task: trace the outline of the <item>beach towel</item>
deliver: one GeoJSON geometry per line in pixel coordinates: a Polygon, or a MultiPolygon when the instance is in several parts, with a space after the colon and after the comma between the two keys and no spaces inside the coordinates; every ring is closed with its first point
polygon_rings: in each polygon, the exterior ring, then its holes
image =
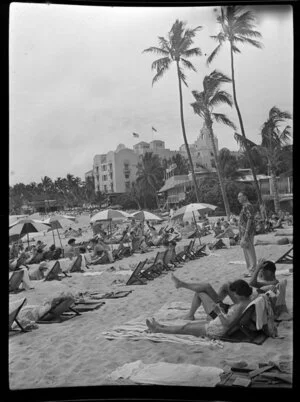
{"type": "Polygon", "coordinates": [[[203,367],[191,364],[176,364],[164,362],[159,362],[151,364],[145,364],[140,360],[125,364],[117,369],[109,375],[109,379],[115,381],[122,378],[131,380],[135,383],[144,384],[169,385],[174,386],[190,386],[213,387],[220,382],[220,376],[223,372],[222,368],[214,367],[203,367]]]}
{"type": "MultiPolygon", "coordinates": [[[[155,342],[167,342],[207,348],[223,348],[224,345],[222,341],[218,340],[213,340],[209,338],[196,337],[192,335],[179,335],[175,334],[153,333],[147,332],[146,319],[150,317],[153,317],[161,323],[169,325],[183,325],[189,322],[188,320],[184,320],[182,317],[187,315],[190,306],[188,303],[180,302],[172,302],[164,305],[158,312],[153,315],[149,314],[135,318],[127,323],[114,327],[108,331],[102,332],[101,336],[111,340],[116,339],[149,340],[155,342]]],[[[195,315],[195,320],[206,321],[207,315],[203,310],[201,311],[197,311],[195,315]]]]}
{"type": "Polygon", "coordinates": [[[98,271],[94,272],[85,272],[81,275],[86,276],[99,276],[103,274],[105,272],[103,271],[98,271]]]}
{"type": "Polygon", "coordinates": [[[255,306],[256,325],[256,329],[259,330],[263,329],[268,336],[275,338],[278,334],[277,328],[275,324],[274,313],[268,294],[262,294],[251,302],[246,308],[254,304],[255,306]]]}

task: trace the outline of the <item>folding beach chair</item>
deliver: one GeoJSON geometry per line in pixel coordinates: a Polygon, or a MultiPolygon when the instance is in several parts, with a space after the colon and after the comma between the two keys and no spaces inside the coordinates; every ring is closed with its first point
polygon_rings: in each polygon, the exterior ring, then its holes
{"type": "Polygon", "coordinates": [[[75,260],[72,264],[72,265],[69,270],[70,274],[72,272],[85,272],[81,269],[82,261],[82,255],[78,255],[75,260]]]}
{"type": "Polygon", "coordinates": [[[17,319],[17,317],[20,311],[26,302],[26,298],[24,298],[22,302],[9,314],[9,331],[25,332],[29,332],[28,331],[24,329],[17,319]],[[12,329],[12,326],[15,321],[21,331],[14,329],[12,329]]]}
{"type": "Polygon", "coordinates": [[[145,279],[140,276],[141,272],[143,269],[147,261],[147,259],[143,261],[141,261],[139,262],[126,283],[126,285],[127,285],[146,284],[146,283],[145,279]]]}
{"type": "Polygon", "coordinates": [[[51,309],[42,316],[36,322],[40,324],[55,323],[59,323],[71,318],[81,314],[77,311],[77,310],[72,307],[70,307],[74,304],[74,300],[71,298],[67,299],[64,299],[60,300],[57,304],[51,307],[51,309]]]}
{"type": "Polygon", "coordinates": [[[21,283],[23,279],[24,274],[23,270],[19,270],[21,271],[13,271],[13,272],[9,280],[9,292],[12,293],[17,293],[24,290],[19,288],[21,283]]]}
{"type": "Polygon", "coordinates": [[[133,290],[129,290],[125,291],[121,290],[123,291],[116,291],[105,293],[104,295],[98,296],[99,294],[98,292],[92,293],[94,292],[89,293],[89,296],[93,299],[98,300],[105,299],[109,299],[122,298],[127,296],[132,293],[133,290]]]}
{"type": "Polygon", "coordinates": [[[182,251],[177,254],[176,255],[176,261],[180,262],[184,262],[186,261],[188,257],[188,253],[193,242],[193,240],[191,240],[189,244],[185,246],[184,247],[183,251],[182,251]]]}
{"type": "Polygon", "coordinates": [[[154,262],[148,267],[143,271],[142,271],[140,275],[144,278],[150,280],[154,279],[162,274],[164,269],[169,269],[170,268],[165,265],[164,260],[165,255],[168,250],[163,250],[165,251],[157,252],[154,262]]]}
{"type": "Polygon", "coordinates": [[[243,342],[252,343],[260,345],[269,337],[263,330],[256,330],[256,320],[255,305],[253,304],[246,308],[241,317],[234,321],[228,329],[224,335],[219,338],[224,341],[233,342],[243,342]]]}
{"type": "Polygon", "coordinates": [[[201,245],[199,248],[197,248],[194,250],[193,251],[196,256],[199,257],[207,256],[207,253],[205,253],[206,244],[201,245]]]}
{"type": "Polygon", "coordinates": [[[64,277],[71,277],[71,276],[62,271],[59,261],[56,261],[45,277],[44,280],[45,281],[56,280],[60,280],[64,277]],[[62,274],[64,275],[63,277],[60,275],[58,274],[62,274]]]}
{"type": "Polygon", "coordinates": [[[93,311],[98,309],[106,303],[104,302],[96,302],[92,300],[87,300],[89,301],[79,302],[75,302],[74,306],[75,304],[76,311],[81,313],[82,312],[93,311]]]}
{"type": "Polygon", "coordinates": [[[293,250],[293,247],[291,247],[288,251],[281,256],[276,262],[275,260],[275,264],[280,263],[288,264],[292,264],[293,262],[293,255],[291,255],[293,250]]]}

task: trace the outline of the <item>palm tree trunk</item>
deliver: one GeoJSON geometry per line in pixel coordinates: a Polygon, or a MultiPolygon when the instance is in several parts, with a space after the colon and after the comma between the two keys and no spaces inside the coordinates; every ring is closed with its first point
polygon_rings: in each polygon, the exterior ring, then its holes
{"type": "Polygon", "coordinates": [[[273,193],[274,205],[275,213],[278,213],[280,210],[279,193],[278,189],[277,178],[275,173],[273,169],[270,169],[271,183],[271,185],[273,189],[273,193]]]}
{"type": "Polygon", "coordinates": [[[216,147],[214,139],[214,134],[212,128],[212,122],[207,120],[206,124],[208,128],[209,132],[209,136],[212,144],[213,151],[216,167],[218,177],[222,195],[223,200],[226,213],[228,219],[229,221],[230,215],[230,209],[228,200],[224,184],[224,180],[221,173],[221,168],[218,160],[218,156],[216,147]]]}
{"type": "Polygon", "coordinates": [[[194,169],[193,163],[190,152],[187,140],[185,129],[184,121],[183,108],[182,93],[182,89],[180,77],[179,72],[179,63],[177,60],[177,70],[179,85],[180,105],[180,112],[182,131],[184,140],[188,157],[191,168],[193,181],[194,182],[195,192],[197,200],[198,203],[200,199],[199,196],[199,192],[195,174],[194,169]]]}
{"type": "MultiPolygon", "coordinates": [[[[235,83],[234,64],[232,42],[230,41],[231,63],[232,80],[233,92],[233,96],[235,107],[237,111],[240,126],[241,132],[242,135],[245,140],[247,139],[245,133],[243,122],[239,107],[237,102],[236,91],[235,83]]],[[[253,162],[248,144],[245,141],[245,148],[246,154],[248,158],[250,166],[254,180],[254,183],[258,198],[258,201],[261,207],[263,203],[258,183],[253,162]]]]}

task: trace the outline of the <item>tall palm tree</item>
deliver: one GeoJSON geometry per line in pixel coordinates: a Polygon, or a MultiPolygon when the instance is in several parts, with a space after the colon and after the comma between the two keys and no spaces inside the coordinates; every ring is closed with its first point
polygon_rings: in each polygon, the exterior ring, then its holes
{"type": "MultiPolygon", "coordinates": [[[[43,176],[45,177],[41,178],[41,182],[43,190],[45,197],[45,201],[47,201],[49,193],[50,192],[51,192],[53,188],[53,184],[52,179],[47,176],[43,176]]],[[[47,212],[47,202],[45,202],[45,212],[47,212]]],[[[49,200],[48,202],[48,208],[49,206],[49,200]]]]}
{"type": "Polygon", "coordinates": [[[224,184],[224,180],[219,161],[216,145],[214,139],[213,124],[213,120],[226,125],[235,129],[234,123],[224,114],[212,112],[214,107],[220,104],[227,104],[231,107],[233,103],[231,95],[225,91],[220,89],[222,83],[228,83],[232,80],[220,72],[215,70],[209,75],[204,77],[203,84],[203,92],[191,91],[196,101],[191,104],[196,114],[203,118],[209,133],[209,137],[211,141],[217,173],[227,217],[229,218],[230,212],[229,204],[224,184]]]}
{"type": "MultiPolygon", "coordinates": [[[[281,161],[282,155],[282,151],[289,141],[291,137],[291,128],[288,124],[283,130],[280,130],[280,125],[290,118],[291,120],[291,116],[290,112],[282,111],[275,106],[270,109],[268,120],[263,124],[261,132],[262,140],[261,145],[257,145],[251,141],[247,140],[248,145],[259,152],[261,156],[267,159],[268,163],[268,172],[271,177],[271,186],[273,190],[274,200],[274,207],[276,214],[280,209],[279,196],[277,178],[277,171],[281,161]]],[[[245,141],[243,137],[236,133],[235,138],[241,146],[245,148],[245,141]]]]}
{"type": "Polygon", "coordinates": [[[146,152],[142,157],[141,161],[137,164],[137,182],[143,190],[144,194],[150,194],[154,196],[157,204],[157,209],[159,206],[159,202],[157,194],[157,190],[161,187],[163,180],[163,169],[158,155],[154,154],[151,152],[146,152]]]}
{"type": "Polygon", "coordinates": [[[158,37],[159,41],[159,47],[149,47],[142,52],[154,53],[164,57],[162,57],[154,61],[151,66],[152,70],[156,70],[156,74],[152,81],[152,85],[158,81],[165,73],[173,62],[175,62],[177,71],[179,90],[180,110],[180,114],[182,130],[185,145],[191,169],[197,200],[199,201],[199,192],[192,159],[187,139],[184,120],[183,108],[182,81],[187,87],[186,77],[183,71],[183,67],[189,70],[197,71],[196,70],[192,63],[186,59],[195,56],[201,56],[202,53],[199,47],[191,48],[193,40],[196,34],[202,27],[199,26],[193,29],[188,29],[183,21],[176,20],[168,34],[167,39],[163,37],[158,37]]]}
{"type": "MultiPolygon", "coordinates": [[[[231,68],[232,78],[233,98],[239,121],[242,136],[247,139],[240,109],[237,100],[235,75],[234,64],[234,53],[242,53],[237,46],[239,44],[249,44],[257,48],[262,48],[262,44],[257,40],[263,36],[255,28],[255,17],[254,13],[242,6],[223,6],[221,9],[221,15],[217,16],[217,21],[221,26],[221,31],[215,36],[210,36],[219,43],[208,58],[207,61],[208,66],[219,52],[223,44],[228,41],[230,45],[231,68]]],[[[263,203],[256,175],[254,164],[251,155],[250,149],[247,142],[245,142],[245,148],[254,180],[254,181],[259,203],[262,207],[263,203]]]]}

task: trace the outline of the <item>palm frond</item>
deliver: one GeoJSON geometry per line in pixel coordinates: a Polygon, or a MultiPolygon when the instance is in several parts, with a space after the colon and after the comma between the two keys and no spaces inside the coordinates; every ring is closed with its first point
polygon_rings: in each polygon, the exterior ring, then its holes
{"type": "Polygon", "coordinates": [[[163,37],[159,36],[158,39],[162,49],[168,53],[172,52],[171,51],[171,49],[170,45],[167,40],[163,37]]]}
{"type": "Polygon", "coordinates": [[[221,123],[230,127],[234,129],[236,129],[235,125],[226,115],[219,113],[212,113],[213,116],[218,123],[221,123]]]}
{"type": "Polygon", "coordinates": [[[257,48],[262,48],[263,46],[264,45],[260,42],[246,37],[236,36],[234,38],[234,42],[239,42],[245,44],[249,44],[257,48]]]}
{"type": "Polygon", "coordinates": [[[286,126],[282,132],[281,131],[280,138],[282,143],[287,143],[290,139],[292,135],[291,131],[291,127],[290,126],[286,126]]]}
{"type": "Polygon", "coordinates": [[[193,109],[194,113],[198,115],[203,118],[204,118],[205,114],[204,108],[202,106],[200,102],[194,102],[190,104],[193,109]]]}
{"type": "Polygon", "coordinates": [[[241,53],[241,52],[236,46],[232,44],[232,49],[234,53],[241,53]]]}
{"type": "Polygon", "coordinates": [[[236,35],[248,37],[255,38],[259,39],[263,37],[262,36],[260,32],[252,29],[247,29],[249,28],[242,27],[242,28],[238,30],[239,31],[235,33],[236,35]]]}
{"type": "Polygon", "coordinates": [[[183,66],[190,70],[192,70],[196,72],[197,71],[195,67],[194,67],[192,63],[182,58],[181,59],[183,66]]]}
{"type": "Polygon", "coordinates": [[[152,63],[151,68],[152,70],[156,69],[157,71],[163,68],[168,69],[171,62],[172,62],[170,58],[168,57],[164,57],[166,58],[163,58],[156,60],[152,63]]]}
{"type": "Polygon", "coordinates": [[[183,57],[188,58],[194,56],[202,56],[202,52],[200,48],[192,48],[194,49],[189,49],[182,52],[182,56],[185,56],[183,57]]]}
{"type": "Polygon", "coordinates": [[[154,53],[162,55],[168,55],[169,53],[169,52],[161,48],[152,46],[153,47],[150,47],[142,51],[142,53],[154,53]]]}
{"type": "Polygon", "coordinates": [[[210,78],[220,82],[221,83],[228,83],[232,81],[231,78],[230,78],[223,73],[215,69],[209,76],[210,78]]]}
{"type": "Polygon", "coordinates": [[[247,144],[250,149],[257,146],[257,144],[256,144],[247,138],[245,138],[241,135],[236,132],[235,131],[234,137],[239,146],[243,149],[247,148],[245,144],[247,144]]]}
{"type": "Polygon", "coordinates": [[[187,88],[188,86],[188,85],[186,81],[186,77],[182,70],[181,69],[180,67],[179,69],[179,77],[182,82],[186,85],[187,88]]]}
{"type": "Polygon", "coordinates": [[[159,70],[158,70],[156,75],[154,77],[152,81],[152,86],[163,76],[167,69],[168,68],[163,68],[159,70]]]}
{"type": "Polygon", "coordinates": [[[231,108],[233,104],[233,100],[231,95],[225,91],[218,91],[211,99],[209,103],[210,108],[219,104],[222,104],[227,103],[231,108]]]}
{"type": "Polygon", "coordinates": [[[222,46],[220,43],[213,51],[209,56],[207,59],[207,65],[209,65],[213,60],[219,52],[222,46]]]}

